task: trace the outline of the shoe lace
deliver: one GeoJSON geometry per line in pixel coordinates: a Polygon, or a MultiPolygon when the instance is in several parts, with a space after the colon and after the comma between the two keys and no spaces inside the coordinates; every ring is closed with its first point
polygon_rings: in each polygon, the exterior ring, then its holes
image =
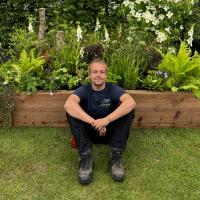
{"type": "Polygon", "coordinates": [[[115,164],[116,167],[121,167],[122,163],[121,162],[122,158],[121,160],[121,152],[114,152],[112,156],[111,163],[113,166],[115,164]]]}
{"type": "Polygon", "coordinates": [[[86,155],[82,156],[81,160],[80,165],[82,169],[89,169],[91,165],[91,155],[86,155]]]}

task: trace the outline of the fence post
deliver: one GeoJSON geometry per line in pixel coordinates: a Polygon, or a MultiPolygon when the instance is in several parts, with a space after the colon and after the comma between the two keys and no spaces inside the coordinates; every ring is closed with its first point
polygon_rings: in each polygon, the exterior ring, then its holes
{"type": "Polygon", "coordinates": [[[62,31],[57,31],[56,36],[56,50],[59,51],[62,47],[64,43],[64,32],[62,31]]]}
{"type": "Polygon", "coordinates": [[[40,41],[44,40],[45,36],[45,28],[46,24],[45,17],[45,8],[39,8],[39,33],[38,38],[39,36],[39,41],[40,41]]]}

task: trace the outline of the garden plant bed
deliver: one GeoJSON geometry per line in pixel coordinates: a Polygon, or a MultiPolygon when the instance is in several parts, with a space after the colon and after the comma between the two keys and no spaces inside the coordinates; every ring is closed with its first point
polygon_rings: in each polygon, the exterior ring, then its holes
{"type": "MultiPolygon", "coordinates": [[[[196,127],[196,128],[200,127],[200,101],[193,94],[185,92],[171,93],[173,92],[155,92],[139,90],[129,90],[128,92],[133,96],[137,104],[135,115],[136,115],[133,125],[135,127],[196,127]]],[[[13,126],[38,126],[43,127],[47,126],[52,127],[67,127],[65,112],[63,106],[67,98],[73,91],[57,91],[51,95],[47,92],[42,91],[34,95],[28,95],[24,93],[15,96],[15,106],[13,114],[13,126]]]]}

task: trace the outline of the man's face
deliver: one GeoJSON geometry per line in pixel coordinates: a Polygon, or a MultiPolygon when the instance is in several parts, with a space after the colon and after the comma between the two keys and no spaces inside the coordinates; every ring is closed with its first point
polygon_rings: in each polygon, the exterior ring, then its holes
{"type": "Polygon", "coordinates": [[[105,84],[107,76],[107,66],[105,64],[101,63],[92,63],[90,66],[89,78],[90,78],[93,85],[99,87],[99,86],[103,86],[105,84]]]}

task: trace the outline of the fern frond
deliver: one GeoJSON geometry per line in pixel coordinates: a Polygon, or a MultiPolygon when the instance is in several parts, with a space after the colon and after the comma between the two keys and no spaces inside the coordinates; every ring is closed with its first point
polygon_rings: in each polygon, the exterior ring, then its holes
{"type": "Polygon", "coordinates": [[[185,42],[182,41],[180,45],[180,47],[177,55],[177,59],[178,65],[181,71],[184,71],[186,66],[188,62],[190,62],[191,59],[190,54],[191,53],[190,49],[185,42]]]}
{"type": "Polygon", "coordinates": [[[174,78],[173,77],[169,77],[171,78],[168,78],[165,84],[169,90],[170,89],[176,84],[174,83],[176,83],[174,78]]]}
{"type": "Polygon", "coordinates": [[[20,55],[19,60],[19,64],[21,72],[22,73],[24,73],[28,71],[29,70],[31,58],[30,58],[25,50],[23,50],[20,55]]]}
{"type": "Polygon", "coordinates": [[[176,59],[175,55],[174,55],[170,52],[168,52],[164,57],[160,64],[158,65],[158,69],[162,71],[165,71],[169,74],[174,74],[175,72],[174,68],[175,64],[175,59],[176,59]]]}
{"type": "Polygon", "coordinates": [[[199,90],[199,87],[194,84],[190,83],[189,84],[181,86],[180,88],[179,86],[180,90],[189,91],[195,90],[199,90]]]}

